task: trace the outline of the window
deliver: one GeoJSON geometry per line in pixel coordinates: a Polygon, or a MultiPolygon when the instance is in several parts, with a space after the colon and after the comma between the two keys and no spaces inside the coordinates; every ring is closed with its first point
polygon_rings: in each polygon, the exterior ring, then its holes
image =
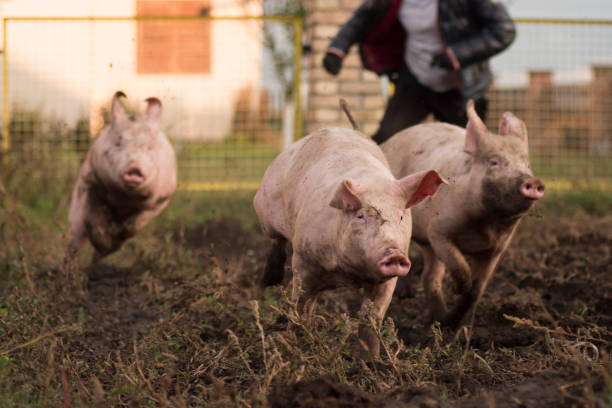
{"type": "MultiPolygon", "coordinates": [[[[210,53],[211,45],[211,34],[210,21],[202,21],[169,20],[165,21],[138,21],[137,72],[143,74],[178,73],[210,73],[211,57],[210,53]]],[[[173,1],[161,0],[137,0],[137,16],[195,16],[207,14],[210,8],[210,0],[178,0],[173,1]]]]}

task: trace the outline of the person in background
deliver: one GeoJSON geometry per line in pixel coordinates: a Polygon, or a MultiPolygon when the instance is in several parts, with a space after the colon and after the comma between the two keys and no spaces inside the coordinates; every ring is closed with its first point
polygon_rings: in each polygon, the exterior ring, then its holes
{"type": "Polygon", "coordinates": [[[493,80],[488,61],[490,57],[506,49],[514,40],[516,33],[515,26],[505,7],[497,0],[365,0],[348,21],[342,26],[326,51],[323,61],[324,68],[332,75],[337,75],[342,67],[342,61],[353,44],[358,43],[363,67],[380,75],[387,75],[396,90],[389,100],[378,130],[373,136],[373,140],[380,144],[400,130],[419,123],[431,112],[437,120],[463,126],[467,125],[466,107],[467,100],[473,99],[479,116],[485,121],[487,107],[486,92],[493,80]]]}

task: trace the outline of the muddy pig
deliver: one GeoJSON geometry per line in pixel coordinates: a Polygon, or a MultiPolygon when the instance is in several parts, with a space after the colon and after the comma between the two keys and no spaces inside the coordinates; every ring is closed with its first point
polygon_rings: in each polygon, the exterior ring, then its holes
{"type": "Polygon", "coordinates": [[[479,300],[501,256],[509,244],[519,222],[533,203],[544,196],[545,184],[533,175],[529,166],[526,124],[509,112],[504,113],[499,125],[499,134],[490,133],[474,109],[474,105],[471,100],[467,105],[468,123],[466,129],[449,124],[433,123],[417,125],[400,132],[381,145],[396,178],[427,168],[435,168],[449,183],[434,196],[413,207],[413,239],[423,248],[424,266],[422,281],[433,319],[456,328],[466,314],[479,300]],[[461,295],[455,308],[449,312],[443,296],[442,282],[446,268],[450,271],[461,295]]]}
{"type": "Polygon", "coordinates": [[[264,234],[274,239],[264,275],[264,284],[269,285],[282,282],[286,254],[285,247],[288,241],[292,244],[293,300],[298,302],[298,311],[302,311],[306,302],[324,290],[347,286],[364,288],[366,295],[362,308],[372,303],[377,307],[372,309],[379,319],[383,317],[389,305],[398,276],[405,276],[411,267],[408,257],[411,229],[410,207],[437,191],[442,180],[436,171],[426,170],[395,180],[380,148],[357,131],[340,128],[325,128],[317,131],[295,143],[277,157],[266,170],[261,185],[254,198],[254,207],[264,234]]]}
{"type": "Polygon", "coordinates": [[[149,222],[166,207],[177,186],[176,165],[174,150],[161,129],[162,106],[160,101],[153,97],[147,99],[147,108],[144,116],[131,119],[119,101],[124,95],[120,90],[113,97],[110,115],[110,123],[104,128],[91,147],[82,166],[73,192],[69,213],[69,238],[66,261],[74,260],[84,240],[88,238],[95,250],[92,261],[94,263],[120,248],[123,243],[149,222]]]}

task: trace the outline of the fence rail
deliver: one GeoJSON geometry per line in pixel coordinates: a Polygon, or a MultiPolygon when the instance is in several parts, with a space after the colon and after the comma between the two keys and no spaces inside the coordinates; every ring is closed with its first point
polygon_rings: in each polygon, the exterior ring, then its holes
{"type": "Polygon", "coordinates": [[[205,16],[66,17],[5,17],[3,21],[2,142],[0,151],[5,165],[28,159],[52,160],[49,166],[66,166],[66,177],[72,177],[90,142],[103,126],[111,96],[119,88],[128,95],[128,108],[135,112],[143,109],[140,101],[149,96],[158,96],[164,104],[165,132],[172,139],[179,159],[179,186],[187,190],[251,188],[257,183],[270,160],[290,141],[302,135],[301,88],[302,18],[297,16],[225,17],[205,16]]]}
{"type": "MultiPolygon", "coordinates": [[[[302,18],[293,16],[243,17],[180,16],[143,16],[135,17],[7,17],[3,18],[2,81],[2,164],[16,166],[25,161],[51,167],[58,177],[73,179],[85,151],[102,126],[111,96],[119,88],[128,94],[128,110],[142,110],[142,99],[155,95],[163,101],[165,130],[173,141],[179,161],[179,187],[185,190],[255,189],[267,165],[289,141],[302,136],[301,87],[302,18]]],[[[518,38],[509,49],[491,60],[496,82],[488,94],[490,100],[487,124],[493,131],[504,111],[511,111],[527,123],[533,169],[554,189],[587,189],[612,190],[612,53],[612,20],[517,19],[518,38]]]]}

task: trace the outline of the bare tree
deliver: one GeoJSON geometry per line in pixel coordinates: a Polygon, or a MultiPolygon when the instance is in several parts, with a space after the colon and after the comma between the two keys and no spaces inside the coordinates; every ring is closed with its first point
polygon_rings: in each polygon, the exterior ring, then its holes
{"type": "MultiPolygon", "coordinates": [[[[268,52],[273,66],[275,76],[282,88],[285,97],[289,98],[293,97],[295,80],[294,75],[294,63],[295,55],[294,42],[295,28],[293,24],[287,22],[275,21],[264,21],[262,28],[262,39],[265,51],[268,52]]],[[[305,7],[305,0],[262,0],[263,12],[264,16],[296,16],[304,19],[306,14],[305,7]]],[[[244,7],[245,7],[254,0],[240,0],[244,7]]]]}

